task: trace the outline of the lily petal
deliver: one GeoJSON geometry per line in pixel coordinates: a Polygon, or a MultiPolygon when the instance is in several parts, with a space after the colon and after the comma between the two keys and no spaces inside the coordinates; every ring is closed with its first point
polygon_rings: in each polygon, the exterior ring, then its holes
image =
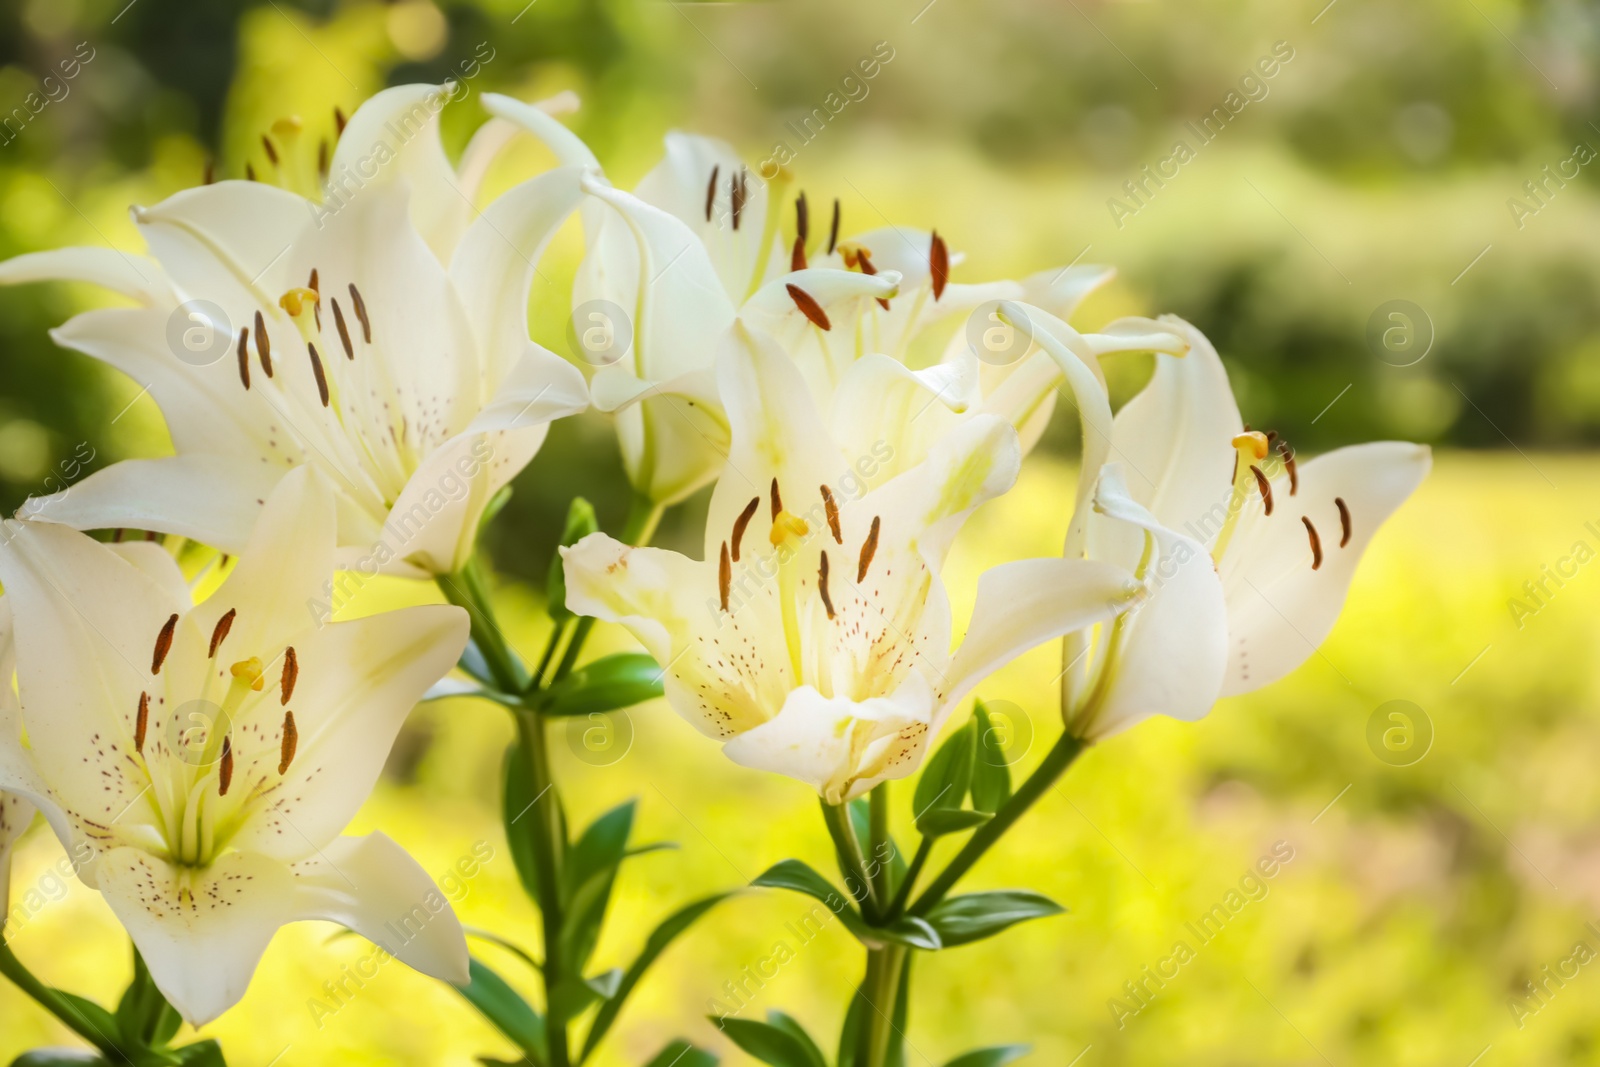
{"type": "Polygon", "coordinates": [[[103,287],[149,305],[177,303],[159,264],[145,256],[104,247],[89,246],[62,248],[20,255],[0,263],[0,284],[21,284],[30,282],[56,280],[85,282],[103,287]]]}
{"type": "Polygon", "coordinates": [[[1345,599],[1358,562],[1381,524],[1416,490],[1431,468],[1431,451],[1425,446],[1401,442],[1374,442],[1340,449],[1300,465],[1298,491],[1290,497],[1285,478],[1273,483],[1278,506],[1270,517],[1252,509],[1243,512],[1219,570],[1227,593],[1230,646],[1224,696],[1248,692],[1285,676],[1312,654],[1332,630],[1345,599]],[[1322,564],[1314,568],[1314,551],[1302,515],[1317,531],[1322,564]],[[1341,546],[1344,535],[1339,500],[1349,521],[1349,541],[1341,546]]]}

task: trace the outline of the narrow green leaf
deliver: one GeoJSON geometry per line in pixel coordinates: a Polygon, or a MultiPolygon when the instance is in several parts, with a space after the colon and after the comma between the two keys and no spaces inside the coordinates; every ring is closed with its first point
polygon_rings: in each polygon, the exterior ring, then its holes
{"type": "Polygon", "coordinates": [[[874,941],[898,943],[909,947],[932,951],[946,947],[940,934],[934,926],[924,919],[914,916],[904,916],[887,927],[869,927],[864,936],[857,934],[870,944],[874,941]]]}
{"type": "Polygon", "coordinates": [[[645,1067],[716,1067],[719,1061],[716,1055],[696,1047],[682,1039],[675,1039],[662,1048],[660,1052],[645,1065],[645,1067]]]}
{"type": "Polygon", "coordinates": [[[920,831],[925,814],[938,809],[958,809],[962,807],[972,781],[975,741],[975,727],[971,719],[952,734],[925,763],[913,795],[913,810],[920,831]]]}
{"type": "Polygon", "coordinates": [[[454,988],[531,1060],[541,1067],[547,1062],[545,1019],[489,967],[474,958],[470,962],[471,981],[467,985],[454,988]]]}
{"type": "MultiPolygon", "coordinates": [[[[547,613],[559,625],[575,617],[566,606],[566,589],[562,556],[558,550],[552,557],[547,576],[547,613]]],[[[583,497],[575,497],[570,504],[560,544],[564,547],[570,546],[599,528],[593,506],[583,497]]]]}
{"type": "Polygon", "coordinates": [[[183,1067],[227,1067],[221,1045],[215,1039],[208,1039],[185,1046],[174,1051],[183,1067]]]}
{"type": "Polygon", "coordinates": [[[764,1022],[734,1018],[712,1018],[732,1042],[755,1059],[772,1067],[815,1067],[807,1046],[787,1030],[764,1022]]]}
{"type": "Polygon", "coordinates": [[[636,801],[629,800],[604,813],[593,822],[570,849],[564,871],[562,892],[565,910],[562,938],[564,968],[575,977],[580,975],[596,945],[614,884],[618,866],[626,856],[628,839],[632,830],[636,801]]]}
{"type": "Polygon", "coordinates": [[[109,1062],[96,1052],[86,1049],[58,1048],[43,1048],[27,1051],[11,1062],[11,1067],[84,1067],[84,1065],[105,1065],[109,1062]]]}
{"type": "Polygon", "coordinates": [[[985,811],[975,811],[968,809],[948,809],[935,807],[922,815],[917,822],[918,829],[924,836],[937,837],[972,829],[992,819],[994,815],[985,811]]]}
{"type": "Polygon", "coordinates": [[[891,1034],[884,1067],[906,1067],[905,1045],[909,1014],[911,970],[915,955],[908,954],[903,962],[899,978],[896,1005],[891,1021],[891,1034]]]}
{"type": "Polygon", "coordinates": [[[849,804],[849,812],[852,826],[860,844],[870,877],[878,863],[885,862],[886,854],[890,872],[891,892],[898,887],[907,872],[908,866],[905,856],[891,835],[886,843],[887,847],[884,855],[875,854],[871,840],[870,811],[870,800],[866,797],[858,797],[849,804]]]}
{"type": "Polygon", "coordinates": [[[574,717],[608,712],[645,702],[663,695],[663,671],[651,656],[641,653],[618,653],[601,658],[575,670],[546,690],[540,699],[540,711],[551,717],[574,717]]]}
{"type": "Polygon", "coordinates": [[[948,1062],[944,1067],[1003,1067],[1025,1055],[1031,1048],[1026,1045],[1007,1045],[980,1049],[967,1052],[948,1062]]]}
{"type": "Polygon", "coordinates": [[[855,1067],[861,1039],[861,1031],[866,1015],[870,1008],[863,984],[858,985],[850,1003],[841,1031],[837,1059],[837,1067],[855,1067]]]}
{"type": "Polygon", "coordinates": [[[640,954],[625,972],[613,996],[602,1003],[589,1030],[579,1059],[586,1059],[598,1045],[616,1019],[628,997],[650,967],[667,947],[705,913],[732,894],[719,893],[691,903],[675,912],[656,927],[647,940],[640,954]]]}
{"type": "Polygon", "coordinates": [[[503,807],[502,819],[515,868],[525,891],[531,899],[539,900],[536,827],[540,814],[534,810],[536,804],[557,802],[554,793],[542,797],[533,790],[528,774],[529,756],[524,742],[520,737],[508,747],[504,772],[503,807]]]}
{"type": "Polygon", "coordinates": [[[463,927],[466,935],[495,945],[516,956],[536,972],[541,971],[540,963],[525,949],[510,940],[492,932],[474,927],[463,927]]]}
{"type": "Polygon", "coordinates": [[[785,1031],[799,1043],[803,1050],[811,1067],[829,1067],[821,1050],[799,1022],[793,1017],[778,1009],[769,1009],[767,1016],[768,1023],[775,1028],[785,1031]]]}
{"type": "Polygon", "coordinates": [[[926,916],[947,948],[984,939],[1020,922],[1063,913],[1065,909],[1042,895],[1025,890],[1005,890],[967,894],[952,897],[940,903],[926,916]]]}
{"type": "Polygon", "coordinates": [[[91,1029],[107,1042],[115,1046],[120,1033],[119,1025],[114,1015],[98,1004],[83,997],[57,988],[55,991],[91,1029]]]}
{"type": "Polygon", "coordinates": [[[821,901],[836,913],[848,910],[848,898],[825,877],[807,864],[795,859],[781,861],[752,880],[752,886],[785,889],[809,895],[821,901]]]}
{"type": "Polygon", "coordinates": [[[980,700],[975,702],[974,716],[977,746],[971,790],[973,805],[979,811],[993,813],[998,811],[1010,797],[1012,792],[1009,769],[1001,740],[1001,733],[996,729],[985,705],[980,700]]]}

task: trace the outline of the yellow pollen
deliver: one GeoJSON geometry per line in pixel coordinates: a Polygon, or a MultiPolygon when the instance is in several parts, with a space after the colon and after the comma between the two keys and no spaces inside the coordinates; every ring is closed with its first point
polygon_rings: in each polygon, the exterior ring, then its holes
{"type": "Polygon", "coordinates": [[[250,658],[236,662],[229,669],[233,677],[247,683],[252,690],[261,691],[264,687],[264,665],[258,657],[250,658]]]}
{"type": "Polygon", "coordinates": [[[787,542],[803,539],[809,532],[809,527],[805,520],[783,509],[774,520],[769,535],[770,542],[775,548],[787,542]]]}
{"type": "Polygon", "coordinates": [[[1252,461],[1258,461],[1266,457],[1269,451],[1269,441],[1265,434],[1255,431],[1248,431],[1235,436],[1231,442],[1232,446],[1242,454],[1250,456],[1252,461]]]}
{"type": "Polygon", "coordinates": [[[315,306],[320,300],[320,295],[314,290],[304,287],[295,287],[286,291],[279,299],[279,306],[288,312],[290,316],[298,318],[306,310],[307,306],[315,306]]]}

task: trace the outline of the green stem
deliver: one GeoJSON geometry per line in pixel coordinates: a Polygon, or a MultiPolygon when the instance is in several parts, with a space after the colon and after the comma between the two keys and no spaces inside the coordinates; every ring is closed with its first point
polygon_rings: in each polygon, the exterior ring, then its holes
{"type": "Polygon", "coordinates": [[[889,846],[889,784],[885,780],[872,789],[869,795],[870,829],[869,835],[870,851],[868,871],[876,900],[880,902],[888,902],[893,892],[891,881],[891,865],[888,858],[889,846]]]}
{"type": "Polygon", "coordinates": [[[545,986],[548,1018],[547,1034],[551,1067],[569,1067],[567,1020],[561,1013],[553,993],[563,978],[565,964],[562,949],[564,918],[560,887],[560,867],[565,849],[565,835],[550,767],[545,719],[539,712],[530,708],[516,709],[519,739],[527,756],[528,787],[535,797],[533,817],[537,897],[542,919],[544,957],[541,968],[545,986]]]}
{"type": "Polygon", "coordinates": [[[1023,783],[995,816],[976,831],[957,855],[909,909],[911,915],[923,916],[943,899],[952,887],[976,862],[1055,782],[1086,747],[1088,743],[1065,733],[1046,755],[1044,761],[1023,783]]]}
{"type": "Polygon", "coordinates": [[[894,1033],[894,1022],[897,1012],[902,970],[907,961],[908,948],[899,944],[869,949],[866,976],[863,983],[863,992],[867,1005],[864,1016],[858,1060],[859,1067],[884,1067],[894,1033]]]}
{"type": "Polygon", "coordinates": [[[116,1062],[127,1062],[128,1057],[116,1044],[112,1036],[103,1033],[60,993],[39,981],[15,956],[7,943],[0,939],[0,972],[65,1025],[116,1062]]]}
{"type": "Polygon", "coordinates": [[[450,575],[440,575],[437,584],[448,601],[465,609],[469,615],[472,636],[490,669],[495,684],[508,694],[521,694],[526,688],[529,680],[526,669],[510,648],[494,614],[487,581],[478,558],[474,557],[462,570],[450,575]]]}
{"type": "MultiPolygon", "coordinates": [[[[637,493],[633,498],[629,513],[620,539],[629,545],[640,546],[650,543],[664,513],[665,507],[637,493]]],[[[575,666],[584,644],[593,628],[595,621],[592,617],[582,617],[578,621],[570,640],[553,677],[552,682],[565,677],[575,666]]]]}
{"type": "Polygon", "coordinates": [[[840,859],[851,895],[862,907],[870,923],[876,914],[876,906],[871,881],[867,876],[864,858],[852,825],[847,804],[833,805],[821,801],[822,813],[840,859]]]}
{"type": "Polygon", "coordinates": [[[936,838],[929,836],[923,836],[920,841],[918,848],[902,882],[887,910],[884,921],[887,923],[899,918],[904,911],[917,880],[931,855],[936,838]]]}

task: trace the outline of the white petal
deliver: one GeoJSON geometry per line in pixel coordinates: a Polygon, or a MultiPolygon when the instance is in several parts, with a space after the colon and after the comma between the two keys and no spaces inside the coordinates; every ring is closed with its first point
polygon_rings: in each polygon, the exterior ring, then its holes
{"type": "Polygon", "coordinates": [[[217,1018],[243,998],[260,958],[279,927],[295,918],[295,883],[288,867],[257,853],[228,852],[207,868],[178,868],[135,848],[118,848],[102,854],[98,861],[100,891],[132,938],[162,994],[192,1026],[201,1026],[217,1018]]]}
{"type": "Polygon", "coordinates": [[[1060,559],[1030,559],[1001,564],[984,573],[979,580],[976,602],[968,630],[946,674],[946,683],[941,689],[941,703],[947,707],[954,705],[988,676],[1028,650],[1048,640],[1110,620],[1128,607],[1141,589],[1130,573],[1120,567],[1096,561],[1060,559]]]}
{"type": "Polygon", "coordinates": [[[851,363],[834,393],[827,420],[846,455],[854,457],[857,474],[871,473],[866,484],[875,485],[924,461],[935,444],[965,419],[972,406],[981,402],[977,361],[968,351],[926,369],[914,371],[889,356],[869,354],[851,363]]]}
{"type": "Polygon", "coordinates": [[[79,874],[87,884],[93,884],[92,860],[93,848],[72,826],[29,760],[29,752],[24,746],[21,713],[13,683],[15,650],[12,619],[8,599],[0,596],[0,934],[8,908],[5,898],[9,883],[9,855],[12,844],[28,826],[36,809],[43,814],[60,842],[78,861],[79,874]]]}
{"type": "Polygon", "coordinates": [[[28,501],[18,514],[22,517],[86,530],[120,528],[151,530],[185,536],[231,553],[242,551],[262,504],[276,484],[280,472],[257,463],[255,470],[219,457],[192,455],[148,460],[126,460],[109,466],[62,492],[28,501]]]}
{"type": "Polygon", "coordinates": [[[1121,633],[1106,670],[1110,671],[1091,709],[1077,709],[1068,727],[1091,740],[1100,740],[1156,713],[1193,721],[1208,713],[1219,693],[1227,654],[1227,612],[1221,584],[1207,552],[1197,541],[1165,529],[1129,495],[1118,464],[1109,464],[1102,472],[1095,496],[1096,516],[1091,521],[1091,553],[1101,558],[1115,554],[1125,566],[1143,551],[1146,531],[1155,543],[1145,572],[1146,597],[1119,622],[1121,633]],[[1122,544],[1121,551],[1106,548],[1108,542],[1122,544]]]}
{"type": "Polygon", "coordinates": [[[551,237],[576,207],[582,196],[578,183],[579,170],[564,167],[518,185],[495,199],[468,227],[450,262],[450,278],[460,296],[477,341],[485,381],[492,389],[504,379],[529,343],[527,306],[537,266],[551,237]]]}
{"type": "MultiPolygon", "coordinates": [[[[475,200],[484,178],[497,157],[518,133],[524,132],[520,126],[501,117],[492,117],[475,131],[462,153],[458,168],[458,186],[469,200],[475,200]]],[[[580,105],[579,97],[569,89],[553,96],[533,103],[533,107],[552,117],[577,111],[580,105]]]]}
{"type": "Polygon", "coordinates": [[[1086,264],[1044,271],[1029,277],[1023,283],[1026,302],[1039,307],[1063,320],[1068,320],[1086,296],[1110,282],[1116,275],[1115,268],[1086,264]]]}
{"type": "Polygon", "coordinates": [[[141,540],[105,544],[107,548],[140,570],[148,577],[166,590],[168,599],[176,603],[192,601],[192,590],[181,568],[171,553],[161,543],[141,540]]]}
{"type": "MultiPolygon", "coordinates": [[[[288,709],[295,712],[299,746],[285,776],[279,776],[282,728],[275,723],[262,727],[268,735],[260,753],[242,751],[235,775],[234,795],[248,797],[258,782],[263,789],[283,785],[254,808],[232,845],[290,861],[307,858],[340,834],[373,789],[404,719],[430,686],[450,670],[467,644],[468,618],[462,609],[445,604],[404,608],[345,622],[334,622],[296,639],[299,677],[288,709]]],[[[239,624],[246,622],[246,611],[240,609],[239,624]]]]}
{"type": "Polygon", "coordinates": [[[885,778],[903,778],[916,770],[930,733],[931,704],[926,687],[914,682],[905,693],[858,702],[843,697],[827,698],[809,685],[790,692],[780,712],[771,720],[725,743],[724,752],[739,765],[783,774],[811,785],[827,803],[840,804],[863,794],[885,778]]]}
{"type": "Polygon", "coordinates": [[[525,129],[549,147],[563,166],[599,169],[599,162],[586,144],[554,117],[550,110],[538,104],[530,104],[498,93],[484,93],[481,99],[484,107],[492,114],[525,129]]]}
{"type": "Polygon", "coordinates": [[[1227,596],[1231,644],[1224,695],[1248,692],[1283,677],[1309,657],[1329,634],[1337,620],[1359,560],[1382,523],[1413,493],[1432,466],[1428,447],[1401,442],[1376,442],[1340,449],[1299,466],[1299,492],[1290,497],[1286,478],[1274,481],[1275,513],[1269,517],[1254,509],[1243,512],[1220,569],[1227,596]],[[1313,554],[1302,516],[1310,519],[1320,538],[1322,565],[1312,570],[1313,554]],[[1336,499],[1343,499],[1350,517],[1350,541],[1341,548],[1342,527],[1336,499]]]}
{"type": "MultiPolygon", "coordinates": [[[[1213,346],[1200,331],[1179,319],[1165,316],[1159,323],[1187,336],[1191,347],[1187,356],[1156,355],[1156,370],[1148,385],[1117,413],[1112,436],[1115,456],[1123,465],[1133,499],[1144,505],[1163,526],[1180,531],[1204,520],[1220,504],[1225,510],[1230,497],[1235,453],[1231,440],[1242,431],[1242,421],[1221,362],[1213,346]]],[[[1209,546],[1210,536],[1202,539],[1209,546]]]]}
{"type": "Polygon", "coordinates": [[[176,302],[159,264],[145,256],[104,247],[88,246],[84,247],[66,247],[16,256],[0,263],[0,284],[15,284],[51,280],[79,281],[98,285],[146,304],[170,304],[176,302]]]}
{"type": "Polygon", "coordinates": [[[450,904],[429,875],[401,847],[381,832],[362,837],[341,837],[327,844],[316,858],[296,866],[298,919],[320,919],[339,923],[368,939],[392,956],[430,976],[458,985],[469,981],[469,959],[464,932],[450,904]]]}
{"type": "Polygon", "coordinates": [[[447,86],[412,84],[388,88],[371,97],[356,110],[339,140],[328,173],[323,210],[342,211],[346,204],[368,194],[371,188],[404,180],[411,187],[410,220],[440,262],[448,262],[474,208],[469,195],[460,189],[439,137],[438,113],[453,98],[447,86]]]}

